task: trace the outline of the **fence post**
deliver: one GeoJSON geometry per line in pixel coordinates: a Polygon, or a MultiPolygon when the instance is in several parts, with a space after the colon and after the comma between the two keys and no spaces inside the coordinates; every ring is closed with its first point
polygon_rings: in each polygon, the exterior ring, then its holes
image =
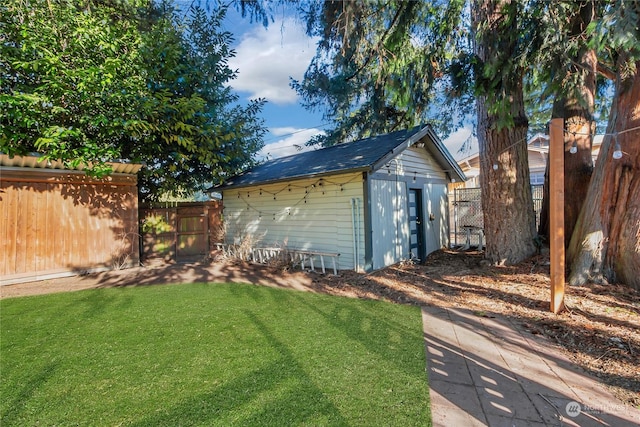
{"type": "Polygon", "coordinates": [[[549,150],[550,220],[549,224],[550,244],[550,261],[551,297],[550,310],[554,313],[560,312],[564,306],[565,264],[564,229],[564,128],[563,119],[552,119],[550,126],[550,143],[549,150]]]}
{"type": "Polygon", "coordinates": [[[458,244],[457,238],[458,234],[458,188],[454,188],[454,247],[457,248],[458,244]]]}

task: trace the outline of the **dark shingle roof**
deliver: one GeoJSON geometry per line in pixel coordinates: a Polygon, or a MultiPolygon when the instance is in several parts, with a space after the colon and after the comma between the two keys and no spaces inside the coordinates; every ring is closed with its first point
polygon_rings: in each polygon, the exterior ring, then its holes
{"type": "MultiPolygon", "coordinates": [[[[331,174],[371,170],[382,161],[386,161],[428,133],[432,136],[431,141],[435,137],[429,127],[419,126],[411,129],[398,131],[361,140],[297,154],[272,160],[260,165],[226,181],[220,188],[241,187],[275,182],[285,180],[331,174]]],[[[432,141],[439,146],[436,154],[441,154],[444,149],[447,164],[452,161],[457,169],[457,166],[440,141],[432,141]]]]}

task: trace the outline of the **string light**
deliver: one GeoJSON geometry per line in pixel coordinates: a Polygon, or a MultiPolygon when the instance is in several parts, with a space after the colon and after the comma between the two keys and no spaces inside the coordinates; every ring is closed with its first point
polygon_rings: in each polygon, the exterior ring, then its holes
{"type": "MultiPolygon", "coordinates": [[[[637,127],[626,129],[618,132],[610,133],[606,133],[602,136],[612,136],[614,139],[614,150],[612,154],[612,159],[618,160],[623,157],[623,153],[620,144],[618,140],[618,136],[623,134],[629,132],[640,130],[640,126],[635,126],[637,127]]],[[[576,135],[589,136],[595,135],[591,133],[571,132],[567,132],[564,128],[562,132],[571,134],[575,137],[576,135]]],[[[577,145],[575,151],[573,151],[576,144],[574,140],[574,145],[570,150],[571,155],[577,153],[577,145]]],[[[553,126],[551,123],[548,125],[553,126]]]]}
{"type": "MultiPolygon", "coordinates": [[[[615,139],[615,148],[612,154],[612,158],[617,160],[623,157],[623,152],[620,145],[618,141],[618,136],[625,133],[640,130],[640,126],[636,126],[636,127],[623,130],[623,131],[612,133],[605,133],[600,135],[605,136],[613,136],[615,139]]],[[[564,129],[563,128],[563,133],[572,135],[575,137],[576,135],[587,136],[595,136],[591,133],[577,132],[570,132],[564,129]]],[[[498,155],[502,154],[516,145],[528,139],[524,138],[513,143],[499,152],[498,155]]],[[[575,141],[574,141],[569,151],[572,155],[573,154],[577,153],[577,145],[575,141]]],[[[497,171],[499,167],[495,162],[492,166],[494,171],[497,171]]],[[[486,164],[482,159],[481,161],[482,164],[486,164]]],[[[548,126],[554,126],[551,122],[548,126]]]]}
{"type": "Polygon", "coordinates": [[[573,143],[569,151],[571,155],[572,154],[576,154],[578,150],[577,145],[577,143],[574,138],[574,140],[573,143]]]}
{"type": "Polygon", "coordinates": [[[613,159],[617,160],[621,159],[623,155],[620,144],[617,137],[617,133],[614,137],[615,139],[615,148],[613,153],[612,156],[613,159]]]}
{"type": "MultiPolygon", "coordinates": [[[[258,218],[262,218],[263,212],[252,205],[248,201],[250,194],[255,192],[260,194],[265,193],[273,196],[273,200],[277,200],[277,195],[285,191],[290,191],[294,188],[304,189],[305,193],[299,200],[290,207],[281,209],[272,214],[275,221],[277,215],[283,215],[294,216],[295,212],[291,212],[292,208],[302,203],[307,204],[308,197],[314,189],[321,189],[322,194],[326,194],[327,189],[327,185],[333,185],[337,188],[339,187],[340,191],[344,191],[344,185],[348,184],[352,182],[357,182],[362,180],[361,175],[357,174],[347,181],[341,182],[336,182],[323,178],[320,179],[314,183],[305,186],[292,184],[288,184],[279,190],[272,192],[262,188],[259,188],[259,190],[247,191],[246,199],[243,195],[241,190],[237,192],[237,197],[245,202],[247,212],[252,210],[258,213],[258,218]]],[[[266,212],[265,215],[271,215],[271,212],[266,212]]]]}

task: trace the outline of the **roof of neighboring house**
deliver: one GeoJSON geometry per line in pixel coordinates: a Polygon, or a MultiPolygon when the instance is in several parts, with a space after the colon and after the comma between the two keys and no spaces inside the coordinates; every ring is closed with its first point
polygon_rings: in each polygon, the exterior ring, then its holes
{"type": "MultiPolygon", "coordinates": [[[[549,149],[549,136],[538,133],[527,141],[527,147],[529,158],[529,166],[531,170],[538,169],[545,169],[549,149]]],[[[463,171],[470,176],[476,176],[480,173],[479,166],[480,162],[479,155],[479,151],[459,160],[458,163],[463,171]]],[[[592,142],[592,155],[595,160],[597,156],[602,143],[603,135],[595,135],[592,142]]]]}
{"type": "Polygon", "coordinates": [[[272,160],[251,169],[240,175],[230,178],[218,188],[223,189],[234,187],[242,187],[277,182],[285,180],[320,176],[341,173],[376,170],[410,146],[418,142],[424,142],[426,148],[451,178],[462,181],[466,179],[462,171],[430,126],[426,125],[360,140],[297,154],[272,160]]]}

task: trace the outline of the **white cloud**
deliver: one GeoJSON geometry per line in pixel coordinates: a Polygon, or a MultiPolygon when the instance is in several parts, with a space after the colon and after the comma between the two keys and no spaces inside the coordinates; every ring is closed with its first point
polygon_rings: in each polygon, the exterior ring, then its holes
{"type": "Polygon", "coordinates": [[[315,52],[316,40],[308,37],[300,23],[290,18],[281,21],[277,21],[271,24],[266,28],[257,25],[243,35],[239,44],[236,48],[236,56],[229,61],[230,68],[239,70],[237,78],[231,81],[231,85],[236,90],[249,92],[252,99],[263,97],[276,104],[296,103],[298,94],[289,86],[290,77],[301,80],[315,52]]]}
{"type": "Polygon", "coordinates": [[[288,156],[302,152],[309,151],[316,149],[305,145],[313,136],[324,133],[319,129],[298,129],[291,127],[284,127],[280,128],[275,128],[270,131],[277,136],[285,136],[276,142],[266,144],[256,156],[261,159],[271,159],[288,156]]]}

